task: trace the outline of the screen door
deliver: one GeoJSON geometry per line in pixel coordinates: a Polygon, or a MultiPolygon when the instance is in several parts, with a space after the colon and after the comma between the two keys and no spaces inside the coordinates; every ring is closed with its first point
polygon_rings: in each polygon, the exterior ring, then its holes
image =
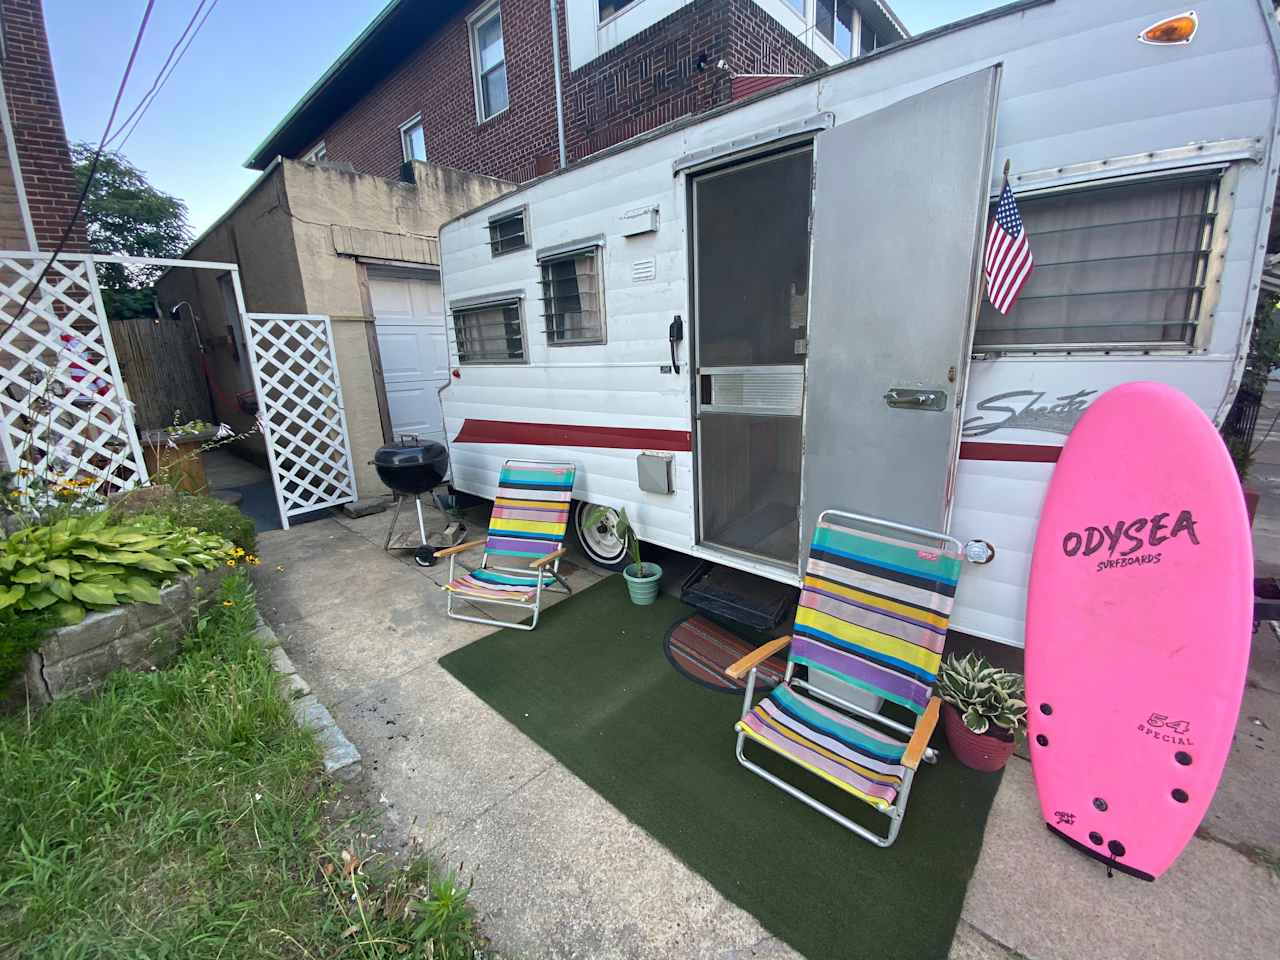
{"type": "Polygon", "coordinates": [[[998,65],[944,84],[870,114],[823,131],[816,137],[810,350],[807,379],[803,511],[806,543],[821,509],[836,508],[936,530],[945,530],[958,443],[963,389],[979,292],[980,258],[990,182],[999,69],[998,65]]]}
{"type": "Polygon", "coordinates": [[[693,182],[695,399],[699,493],[699,542],[789,566],[798,556],[802,413],[809,268],[809,221],[812,186],[812,150],[808,143],[696,176],[693,182]]]}

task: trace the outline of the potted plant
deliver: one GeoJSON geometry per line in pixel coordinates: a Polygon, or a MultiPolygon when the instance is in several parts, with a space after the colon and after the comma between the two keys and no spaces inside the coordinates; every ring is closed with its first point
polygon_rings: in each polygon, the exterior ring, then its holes
{"type": "Polygon", "coordinates": [[[996,667],[977,654],[971,653],[962,658],[950,654],[939,671],[936,691],[944,702],[944,725],[948,741],[956,757],[969,768],[990,772],[1002,769],[1014,750],[1016,733],[1026,727],[1026,707],[1023,675],[996,667]]]}
{"type": "MultiPolygon", "coordinates": [[[[662,570],[659,565],[641,560],[639,541],[624,509],[619,509],[613,524],[614,534],[624,542],[631,561],[622,571],[632,602],[637,605],[651,605],[655,600],[658,592],[662,570]]],[[[602,521],[607,522],[611,512],[607,508],[598,507],[587,519],[587,524],[595,524],[602,521]]]]}

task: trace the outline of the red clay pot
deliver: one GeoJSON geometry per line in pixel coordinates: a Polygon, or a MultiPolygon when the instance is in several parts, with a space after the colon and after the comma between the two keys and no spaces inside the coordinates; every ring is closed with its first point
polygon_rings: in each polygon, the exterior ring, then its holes
{"type": "Polygon", "coordinates": [[[1014,750],[1015,738],[1011,736],[1006,740],[990,733],[976,734],[969,730],[957,708],[948,703],[943,703],[943,718],[947,739],[953,753],[962,764],[973,769],[985,772],[993,772],[1003,769],[1014,750]]]}

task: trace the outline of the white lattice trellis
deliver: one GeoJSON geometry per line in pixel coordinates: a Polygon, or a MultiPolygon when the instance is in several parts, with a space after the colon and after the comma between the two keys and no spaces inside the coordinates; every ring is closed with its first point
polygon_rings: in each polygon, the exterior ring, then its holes
{"type": "Polygon", "coordinates": [[[256,394],[283,526],[287,529],[290,517],[355,500],[353,460],[328,316],[320,315],[246,314],[246,329],[256,394]]]}
{"type": "Polygon", "coordinates": [[[0,399],[0,442],[8,469],[20,471],[20,478],[68,479],[77,476],[91,480],[97,492],[109,493],[147,482],[147,475],[105,317],[96,271],[91,256],[63,254],[52,264],[38,291],[33,288],[50,257],[31,252],[0,252],[0,399]],[[25,311],[22,303],[33,290],[25,311]]]}

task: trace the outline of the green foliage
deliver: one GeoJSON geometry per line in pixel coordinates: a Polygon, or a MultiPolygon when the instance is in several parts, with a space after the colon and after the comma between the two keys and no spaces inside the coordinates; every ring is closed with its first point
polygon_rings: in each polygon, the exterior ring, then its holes
{"type": "Polygon", "coordinates": [[[256,530],[254,522],[237,508],[209,496],[179,492],[171,497],[144,508],[141,515],[159,517],[178,529],[193,528],[202,532],[219,536],[248,553],[253,553],[255,548],[256,530]]]}
{"type": "Polygon", "coordinates": [[[992,725],[1012,733],[1026,728],[1026,707],[1023,676],[994,666],[973,652],[960,659],[953,653],[947,657],[938,674],[937,694],[960,711],[968,728],[978,734],[986,733],[992,725]]]}
{"type": "MultiPolygon", "coordinates": [[[[91,251],[98,253],[119,253],[147,257],[179,257],[192,240],[185,203],[154,188],[144,174],[119,153],[105,152],[100,159],[85,203],[84,214],[91,251]]],[[[108,316],[118,319],[154,315],[154,286],[163,268],[99,264],[98,272],[108,316]]],[[[76,176],[82,188],[89,171],[95,147],[86,143],[77,143],[71,148],[76,176]]]]}
{"type": "Polygon", "coordinates": [[[103,610],[131,602],[159,603],[159,587],[183,574],[214,567],[232,547],[221,535],[176,528],[162,518],[140,517],[124,523],[112,523],[105,512],[91,516],[69,517],[52,524],[22,528],[0,543],[0,611],[11,607],[19,613],[47,610],[63,624],[79,623],[89,610],[103,610]]]}
{"type": "Polygon", "coordinates": [[[623,541],[630,558],[631,563],[642,577],[655,572],[651,565],[645,564],[641,559],[639,539],[626,513],[625,508],[621,508],[615,512],[611,507],[596,506],[584,521],[588,525],[605,524],[610,526],[615,536],[623,541]]]}
{"type": "Polygon", "coordinates": [[[0,683],[5,682],[24,665],[27,654],[37,649],[48,632],[56,626],[56,619],[46,611],[19,613],[11,607],[0,612],[0,683]]]}
{"type": "Polygon", "coordinates": [[[1277,308],[1278,298],[1273,294],[1262,294],[1259,299],[1250,336],[1250,343],[1241,388],[1257,394],[1264,392],[1269,375],[1280,366],[1280,312],[1277,308]]]}
{"type": "Polygon", "coordinates": [[[254,633],[256,611],[247,578],[235,575],[224,582],[220,599],[186,639],[184,652],[170,668],[150,673],[118,673],[96,698],[59,701],[28,722],[21,716],[0,722],[0,955],[78,960],[315,958],[472,960],[482,954],[466,887],[417,857],[405,867],[359,846],[365,835],[379,832],[366,814],[350,820],[334,817],[336,790],[318,777],[319,752],[311,734],[295,724],[266,653],[254,633]]]}

